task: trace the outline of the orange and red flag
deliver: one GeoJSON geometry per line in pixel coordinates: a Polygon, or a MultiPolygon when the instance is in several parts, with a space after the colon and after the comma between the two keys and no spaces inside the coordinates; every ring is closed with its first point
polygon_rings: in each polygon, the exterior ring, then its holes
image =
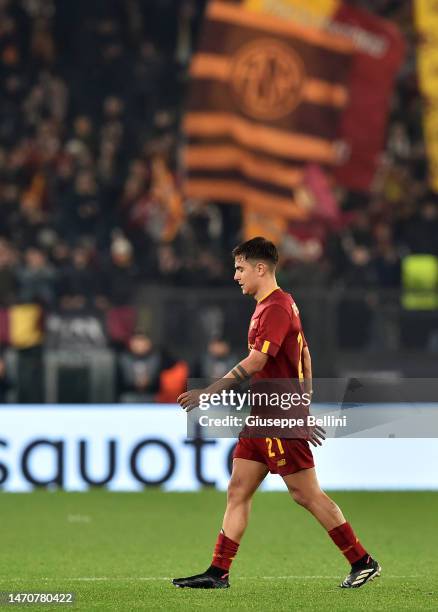
{"type": "MultiPolygon", "coordinates": [[[[339,165],[341,152],[350,151],[348,176],[343,183],[366,188],[370,181],[370,169],[363,173],[364,160],[360,158],[360,168],[356,168],[353,148],[347,139],[354,143],[354,127],[350,126],[354,110],[352,106],[352,82],[356,101],[362,97],[353,73],[358,64],[358,43],[354,35],[359,26],[346,23],[332,27],[337,13],[347,23],[352,14],[346,14],[339,0],[317,0],[307,4],[300,0],[211,0],[207,7],[201,38],[190,68],[191,81],[183,127],[185,137],[184,162],[186,172],[185,191],[188,196],[242,204],[259,214],[278,215],[285,220],[303,219],[309,214],[294,198],[294,189],[303,182],[303,169],[308,163],[321,165],[330,170],[339,165]],[[348,145],[340,148],[340,138],[348,145]]],[[[381,146],[379,135],[367,152],[375,164],[375,146],[381,146]]],[[[356,118],[362,132],[366,116],[356,118]]],[[[379,120],[376,124],[381,132],[385,123],[379,120]]],[[[371,111],[379,113],[376,105],[371,111]]],[[[373,95],[368,91],[367,100],[373,95]]]]}

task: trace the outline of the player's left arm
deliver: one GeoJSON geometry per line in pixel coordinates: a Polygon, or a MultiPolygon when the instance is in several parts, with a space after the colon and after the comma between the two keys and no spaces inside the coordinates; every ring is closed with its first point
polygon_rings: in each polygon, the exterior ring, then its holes
{"type": "Polygon", "coordinates": [[[187,391],[179,396],[177,400],[183,409],[190,411],[198,405],[201,393],[210,395],[220,393],[225,390],[228,390],[245,382],[251,378],[256,373],[263,369],[269,356],[257,350],[252,349],[248,356],[235,365],[224,377],[213,383],[208,387],[204,389],[194,389],[187,391]]]}
{"type": "MultiPolygon", "coordinates": [[[[312,365],[310,352],[306,342],[303,348],[302,359],[303,372],[304,382],[303,380],[304,388],[304,392],[312,396],[313,392],[312,365]]],[[[326,430],[319,426],[315,426],[309,429],[308,440],[315,447],[323,445],[321,444],[326,438],[326,430]]]]}
{"type": "Polygon", "coordinates": [[[313,391],[312,370],[312,364],[310,352],[307,344],[303,347],[302,358],[303,371],[304,383],[304,391],[312,396],[313,391]]]}

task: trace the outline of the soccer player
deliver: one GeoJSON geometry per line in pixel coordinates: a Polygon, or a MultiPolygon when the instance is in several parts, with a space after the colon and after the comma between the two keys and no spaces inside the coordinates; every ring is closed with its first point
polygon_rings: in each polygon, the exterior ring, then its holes
{"type": "MultiPolygon", "coordinates": [[[[232,474],[228,489],[226,509],[221,530],[218,536],[210,567],[202,574],[173,580],[174,586],[196,588],[229,588],[229,573],[231,564],[238,552],[240,542],[247,526],[253,495],[269,471],[281,475],[293,499],[310,512],[328,533],[333,542],[351,565],[351,571],[340,586],[344,588],[358,588],[380,575],[381,567],[367,552],[337,505],[320,488],[315,471],[313,456],[307,440],[302,438],[245,438],[241,436],[234,452],[232,474]]],[[[301,379],[306,389],[311,392],[312,373],[310,353],[303,332],[298,309],[292,297],[277,285],[275,273],[278,255],[275,245],[260,236],[243,243],[234,249],[235,273],[234,278],[239,284],[243,294],[252,296],[257,303],[249,328],[249,354],[224,377],[204,390],[197,389],[184,392],[177,400],[187,412],[198,406],[201,393],[219,392],[247,379],[301,379]]],[[[315,447],[324,439],[324,431],[314,427],[308,439],[315,447]]]]}

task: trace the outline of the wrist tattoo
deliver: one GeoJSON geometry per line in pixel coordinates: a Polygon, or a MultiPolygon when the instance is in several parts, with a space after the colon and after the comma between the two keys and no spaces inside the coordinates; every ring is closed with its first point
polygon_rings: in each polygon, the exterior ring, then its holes
{"type": "Polygon", "coordinates": [[[231,372],[235,378],[241,381],[244,381],[250,378],[250,376],[246,370],[239,363],[231,372]]]}
{"type": "Polygon", "coordinates": [[[243,380],[249,379],[250,378],[250,374],[246,371],[244,367],[239,364],[236,367],[239,371],[241,374],[243,378],[243,380]]]}

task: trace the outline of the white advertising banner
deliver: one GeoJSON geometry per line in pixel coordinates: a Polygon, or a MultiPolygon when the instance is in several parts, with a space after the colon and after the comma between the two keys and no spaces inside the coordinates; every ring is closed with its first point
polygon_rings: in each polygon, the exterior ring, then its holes
{"type": "MultiPolygon", "coordinates": [[[[140,406],[100,405],[96,406],[9,406],[0,408],[0,489],[7,491],[28,491],[38,486],[75,491],[87,490],[90,486],[104,486],[113,491],[138,491],[145,487],[161,485],[164,490],[194,491],[209,485],[225,490],[229,477],[230,457],[235,441],[230,439],[206,440],[188,440],[186,436],[186,415],[180,408],[173,405],[144,405],[140,406]]],[[[388,438],[337,438],[328,440],[314,452],[318,475],[322,486],[327,489],[438,489],[438,440],[431,438],[414,439],[388,438]]],[[[266,490],[285,489],[280,476],[269,475],[262,488],[266,490]]]]}

